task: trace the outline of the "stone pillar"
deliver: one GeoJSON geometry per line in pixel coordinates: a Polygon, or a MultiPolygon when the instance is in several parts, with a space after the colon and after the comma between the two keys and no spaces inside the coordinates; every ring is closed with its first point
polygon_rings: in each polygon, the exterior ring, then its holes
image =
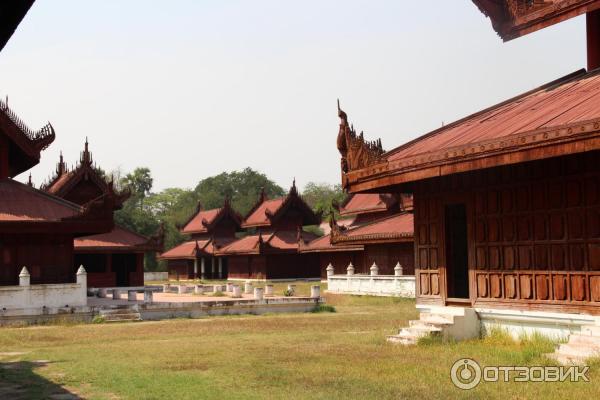
{"type": "Polygon", "coordinates": [[[245,283],[244,288],[244,293],[247,294],[251,294],[253,289],[253,286],[251,281],[247,280],[245,283]]]}
{"type": "Polygon", "coordinates": [[[107,296],[107,289],[105,288],[99,288],[98,293],[98,297],[101,298],[106,298],[107,296]]]}
{"type": "Polygon", "coordinates": [[[146,290],[148,291],[144,291],[144,302],[145,304],[149,304],[153,303],[153,293],[154,292],[146,290]]]}
{"type": "Polygon", "coordinates": [[[163,289],[163,293],[168,293],[170,288],[170,284],[164,284],[162,285],[163,289]]]}
{"type": "Polygon", "coordinates": [[[377,276],[378,274],[378,268],[375,262],[374,262],[372,266],[370,268],[370,275],[373,276],[377,276]]]}
{"type": "Polygon", "coordinates": [[[222,290],[222,285],[214,285],[213,288],[213,293],[221,292],[222,290]]]}
{"type": "Polygon", "coordinates": [[[231,283],[227,283],[226,286],[226,291],[228,292],[232,292],[233,290],[233,286],[235,286],[231,283]]]}
{"type": "Polygon", "coordinates": [[[310,297],[313,298],[320,298],[320,286],[318,285],[315,285],[311,286],[311,293],[310,297]]]}
{"type": "Polygon", "coordinates": [[[241,292],[241,290],[240,285],[233,285],[233,288],[232,293],[233,293],[232,297],[234,298],[238,298],[242,297],[241,292]]]}
{"type": "Polygon", "coordinates": [[[128,301],[137,301],[137,295],[136,291],[131,290],[129,291],[128,292],[128,301]]]}
{"type": "Polygon", "coordinates": [[[87,297],[87,273],[83,265],[80,265],[80,266],[76,273],[76,283],[81,285],[85,292],[87,297]]]}
{"type": "Polygon", "coordinates": [[[201,278],[203,281],[206,277],[205,264],[205,258],[203,257],[201,257],[201,278]]]}
{"type": "Polygon", "coordinates": [[[204,293],[204,289],[203,285],[195,285],[194,288],[194,293],[197,295],[202,295],[204,293]]]}
{"type": "Polygon", "coordinates": [[[193,269],[194,275],[194,279],[197,279],[198,277],[198,262],[197,258],[195,259],[194,260],[194,271],[193,269]]]}
{"type": "Polygon", "coordinates": [[[272,284],[268,284],[266,285],[265,286],[265,293],[264,291],[265,296],[273,296],[273,290],[274,288],[272,284]]]}
{"type": "Polygon", "coordinates": [[[257,300],[263,300],[264,293],[264,289],[259,287],[255,287],[257,288],[254,288],[254,299],[257,300]]]}
{"type": "Polygon", "coordinates": [[[187,291],[187,287],[184,285],[179,285],[178,288],[178,294],[185,294],[187,291]]]}
{"type": "Polygon", "coordinates": [[[326,269],[326,273],[328,280],[330,276],[334,275],[334,268],[330,262],[326,269]]]}
{"type": "Polygon", "coordinates": [[[223,279],[223,271],[222,258],[218,258],[218,275],[219,279],[223,279]]]}
{"type": "Polygon", "coordinates": [[[27,268],[24,266],[20,272],[19,277],[19,286],[30,286],[30,274],[27,268]]]}
{"type": "Polygon", "coordinates": [[[396,276],[402,276],[403,274],[403,269],[400,263],[398,262],[395,267],[394,270],[395,277],[396,276]]]}
{"type": "Polygon", "coordinates": [[[355,269],[352,263],[349,263],[349,264],[347,268],[347,275],[354,275],[355,269]]]}
{"type": "Polygon", "coordinates": [[[119,300],[120,298],[120,290],[116,289],[113,289],[112,292],[112,296],[113,300],[119,300]]]}

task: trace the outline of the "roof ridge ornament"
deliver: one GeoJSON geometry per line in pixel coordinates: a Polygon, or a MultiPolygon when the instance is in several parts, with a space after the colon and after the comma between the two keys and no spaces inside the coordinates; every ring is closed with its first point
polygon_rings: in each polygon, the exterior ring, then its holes
{"type": "Polygon", "coordinates": [[[384,152],[380,138],[373,141],[365,141],[363,132],[357,135],[353,125],[349,125],[347,114],[341,109],[338,98],[338,116],[340,120],[339,130],[337,138],[337,148],[341,155],[342,185],[346,189],[348,185],[346,174],[351,171],[364,168],[378,163],[382,161],[382,156],[384,152]]]}

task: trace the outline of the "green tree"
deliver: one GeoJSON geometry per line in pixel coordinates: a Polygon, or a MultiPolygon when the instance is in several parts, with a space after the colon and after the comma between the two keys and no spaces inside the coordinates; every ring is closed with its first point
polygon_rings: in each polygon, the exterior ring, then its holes
{"type": "Polygon", "coordinates": [[[257,201],[261,188],[264,188],[265,192],[269,198],[279,197],[285,195],[286,191],[281,187],[271,180],[265,175],[250,168],[246,168],[242,171],[224,172],[218,175],[201,180],[194,190],[203,207],[207,209],[219,207],[222,205],[225,198],[229,197],[234,208],[243,215],[247,213],[257,201]]]}
{"type": "Polygon", "coordinates": [[[311,207],[316,212],[322,212],[322,216],[326,216],[332,211],[336,212],[332,207],[332,202],[342,203],[346,195],[339,184],[333,185],[325,183],[308,182],[306,185],[302,193],[304,199],[311,207]]]}
{"type": "Polygon", "coordinates": [[[122,186],[129,188],[132,192],[132,198],[138,200],[140,209],[143,209],[144,205],[144,199],[150,194],[153,184],[153,179],[149,168],[145,167],[138,167],[133,172],[126,175],[122,180],[122,186]]]}

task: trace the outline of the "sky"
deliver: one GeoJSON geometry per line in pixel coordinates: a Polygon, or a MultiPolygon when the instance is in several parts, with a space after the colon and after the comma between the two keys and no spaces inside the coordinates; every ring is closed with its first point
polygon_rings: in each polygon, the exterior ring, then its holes
{"type": "MultiPolygon", "coordinates": [[[[585,67],[585,21],[582,16],[503,44],[488,20],[470,0],[416,2],[405,0],[305,0],[296,2],[276,0],[37,0],[0,55],[0,94],[31,128],[37,129],[50,120],[56,131],[56,141],[42,153],[41,163],[30,171],[37,186],[53,173],[61,149],[68,164],[76,162],[87,136],[96,163],[107,171],[118,170],[126,173],[141,165],[151,169],[155,192],[170,187],[193,188],[202,178],[251,166],[287,189],[295,176],[300,188],[309,182],[340,183],[340,158],[335,145],[338,129],[337,98],[354,126],[370,140],[380,138],[386,150],[481,109],[585,67]]],[[[28,172],[16,178],[26,182],[28,172]]]]}

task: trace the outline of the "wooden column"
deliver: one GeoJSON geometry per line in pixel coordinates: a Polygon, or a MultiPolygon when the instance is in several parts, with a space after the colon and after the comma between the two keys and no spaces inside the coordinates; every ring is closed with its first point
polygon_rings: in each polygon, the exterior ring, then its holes
{"type": "Polygon", "coordinates": [[[600,10],[595,10],[597,11],[588,12],[586,16],[587,36],[587,48],[588,70],[592,70],[600,67],[600,10]]]}

